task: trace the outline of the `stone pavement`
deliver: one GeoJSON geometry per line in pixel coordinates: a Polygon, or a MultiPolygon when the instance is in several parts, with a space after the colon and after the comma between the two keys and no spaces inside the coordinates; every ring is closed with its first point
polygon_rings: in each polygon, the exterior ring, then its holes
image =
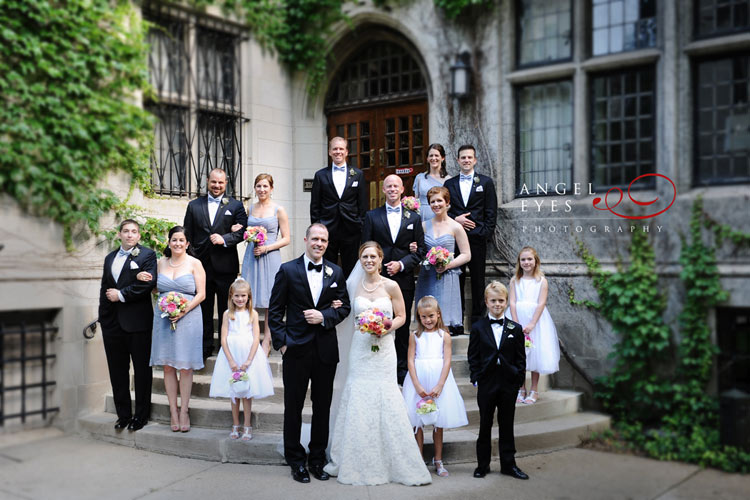
{"type": "Polygon", "coordinates": [[[373,487],[356,487],[341,485],[334,481],[299,484],[292,480],[287,466],[263,466],[221,463],[157,454],[67,434],[51,428],[0,436],[0,499],[86,500],[147,499],[250,499],[263,498],[286,499],[386,499],[390,500],[427,498],[434,499],[628,499],[747,499],[750,495],[750,476],[727,474],[690,465],[574,448],[518,458],[518,465],[532,477],[528,482],[499,475],[496,462],[491,474],[484,479],[474,479],[471,474],[475,465],[470,463],[447,465],[452,476],[445,478],[434,477],[432,486],[408,487],[393,484],[373,487]]]}

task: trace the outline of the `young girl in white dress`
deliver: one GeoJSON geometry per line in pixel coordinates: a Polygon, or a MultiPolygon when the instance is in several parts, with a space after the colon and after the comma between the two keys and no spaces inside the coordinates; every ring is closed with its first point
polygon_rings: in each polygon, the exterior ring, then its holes
{"type": "Polygon", "coordinates": [[[263,398],[274,394],[272,374],[264,349],[259,349],[260,334],[258,314],[252,307],[252,295],[249,283],[240,277],[230,286],[229,293],[228,309],[224,314],[221,335],[221,349],[216,360],[209,393],[210,397],[230,397],[233,423],[230,439],[240,439],[239,428],[239,403],[237,399],[241,399],[244,409],[244,428],[241,438],[244,442],[252,439],[251,408],[253,398],[263,398]],[[230,380],[235,372],[246,372],[249,378],[249,389],[238,392],[231,387],[230,380]]]}
{"type": "Polygon", "coordinates": [[[419,300],[417,306],[418,324],[416,333],[410,335],[407,361],[410,376],[404,381],[403,394],[412,426],[416,428],[416,439],[422,452],[424,437],[421,421],[416,412],[416,406],[420,399],[430,396],[435,399],[438,410],[437,420],[433,428],[434,455],[433,462],[438,476],[445,477],[449,475],[442,463],[443,429],[464,426],[468,424],[464,402],[451,371],[451,337],[444,326],[439,305],[435,297],[428,295],[419,300]]]}
{"type": "Polygon", "coordinates": [[[526,369],[532,372],[530,390],[527,395],[525,382],[518,393],[517,403],[534,404],[538,398],[538,383],[540,374],[550,374],[558,371],[560,353],[556,328],[546,307],[548,292],[548,283],[540,268],[540,259],[535,249],[527,246],[523,248],[519,254],[514,275],[510,282],[509,305],[505,315],[523,326],[523,333],[531,338],[532,346],[526,348],[526,369]]]}

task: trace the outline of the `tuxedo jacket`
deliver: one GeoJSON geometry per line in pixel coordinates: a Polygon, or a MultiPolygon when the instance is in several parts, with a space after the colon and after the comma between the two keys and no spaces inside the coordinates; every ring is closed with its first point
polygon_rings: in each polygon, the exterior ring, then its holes
{"type": "Polygon", "coordinates": [[[315,172],[311,196],[310,211],[311,223],[323,223],[329,231],[329,237],[341,240],[354,239],[359,239],[365,214],[369,207],[368,188],[363,172],[355,167],[347,166],[346,179],[346,186],[340,199],[333,182],[332,171],[332,166],[330,165],[315,172]]]}
{"type": "Polygon", "coordinates": [[[526,356],[525,352],[523,328],[520,324],[506,318],[501,337],[500,345],[498,349],[489,319],[486,315],[472,326],[468,350],[468,360],[470,371],[470,379],[472,383],[477,382],[481,383],[491,371],[490,369],[500,361],[501,384],[511,390],[515,391],[522,385],[525,379],[526,356]]]}
{"type": "Polygon", "coordinates": [[[274,348],[278,350],[286,344],[287,348],[284,356],[297,357],[304,357],[312,351],[317,353],[321,360],[326,363],[338,363],[339,359],[336,325],[349,315],[351,307],[346,287],[346,280],[341,268],[327,260],[323,259],[323,285],[317,305],[314,303],[307,277],[304,259],[301,255],[296,259],[282,264],[275,278],[268,311],[269,323],[274,348]],[[317,309],[323,314],[324,320],[323,324],[311,325],[305,320],[303,311],[308,309],[317,309]],[[331,308],[331,302],[337,299],[344,304],[338,308],[331,308]]]}
{"type": "Polygon", "coordinates": [[[385,205],[366,212],[362,235],[362,242],[375,241],[380,244],[384,253],[382,275],[392,279],[398,283],[402,290],[411,290],[415,289],[414,270],[422,261],[426,253],[424,238],[424,232],[420,215],[402,207],[401,225],[394,243],[392,238],[385,205]],[[389,276],[385,264],[392,261],[401,261],[405,267],[403,271],[393,276],[389,276]],[[417,241],[418,248],[416,253],[410,252],[409,246],[412,241],[417,241]]]}
{"type": "Polygon", "coordinates": [[[247,214],[242,203],[225,195],[220,203],[213,224],[211,224],[208,207],[208,199],[205,195],[191,201],[188,205],[184,220],[185,235],[196,255],[205,266],[209,262],[215,272],[225,274],[239,274],[239,263],[236,245],[243,241],[244,232],[247,225],[247,214]],[[209,240],[212,233],[217,233],[223,237],[226,245],[215,245],[209,240]],[[231,226],[236,223],[241,224],[242,228],[235,232],[231,232],[231,226]],[[224,204],[224,200],[228,201],[224,204]]]}
{"type": "Polygon", "coordinates": [[[111,331],[139,332],[151,331],[154,315],[151,298],[151,292],[156,283],[157,275],[157,261],[155,252],[138,244],[139,254],[136,256],[128,255],[116,282],[111,270],[112,263],[119,249],[112,252],[106,256],[101,280],[100,297],[98,313],[104,335],[111,331]],[[121,293],[126,302],[112,302],[105,296],[108,288],[117,288],[121,293]],[[136,275],[142,271],[148,271],[152,276],[152,280],[147,282],[137,280],[136,275]]]}
{"type": "Polygon", "coordinates": [[[450,206],[448,214],[452,219],[464,213],[470,213],[470,219],[476,224],[476,228],[466,233],[471,237],[476,237],[488,240],[493,234],[496,225],[497,211],[497,201],[495,187],[492,179],[475,171],[468,203],[464,204],[459,183],[460,175],[455,176],[445,181],[444,187],[448,189],[450,196],[450,206]]]}

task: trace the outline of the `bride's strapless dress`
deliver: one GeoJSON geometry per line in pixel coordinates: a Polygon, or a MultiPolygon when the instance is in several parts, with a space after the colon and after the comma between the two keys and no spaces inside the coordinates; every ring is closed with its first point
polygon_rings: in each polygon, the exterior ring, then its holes
{"type": "MultiPolygon", "coordinates": [[[[431,483],[431,476],[419,451],[407,413],[403,397],[397,385],[396,368],[396,355],[393,333],[376,340],[380,350],[372,353],[373,336],[354,331],[348,361],[349,369],[342,394],[333,432],[331,451],[331,461],[325,468],[326,472],[337,477],[340,483],[359,485],[374,485],[395,482],[411,486],[431,483]]],[[[356,315],[372,307],[377,307],[392,318],[392,303],[390,297],[380,297],[374,300],[359,296],[354,298],[352,314],[356,315]]]]}

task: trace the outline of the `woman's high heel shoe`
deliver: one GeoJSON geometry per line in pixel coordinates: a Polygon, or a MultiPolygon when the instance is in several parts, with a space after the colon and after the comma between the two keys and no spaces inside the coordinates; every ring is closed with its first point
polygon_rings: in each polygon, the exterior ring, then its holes
{"type": "Polygon", "coordinates": [[[178,417],[175,419],[172,414],[170,411],[170,427],[172,432],[178,432],[180,431],[179,420],[179,414],[178,412],[178,417]]]}
{"type": "Polygon", "coordinates": [[[180,415],[180,422],[181,420],[180,431],[184,433],[191,431],[190,430],[190,424],[189,413],[185,411],[184,416],[185,414],[185,419],[187,423],[185,424],[182,423],[183,418],[182,417],[182,412],[180,415]]]}

